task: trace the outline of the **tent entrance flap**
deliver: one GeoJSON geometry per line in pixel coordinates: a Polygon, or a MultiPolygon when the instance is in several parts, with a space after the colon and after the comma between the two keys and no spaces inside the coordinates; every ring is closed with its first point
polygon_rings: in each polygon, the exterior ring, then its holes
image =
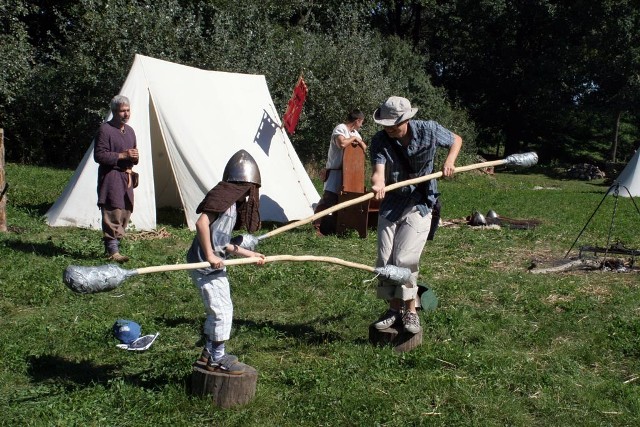
{"type": "MultiPolygon", "coordinates": [[[[135,168],[140,177],[140,184],[135,191],[135,205],[130,224],[138,230],[151,230],[156,228],[156,213],[158,208],[169,207],[183,209],[189,229],[195,229],[196,208],[207,192],[220,181],[227,161],[237,151],[244,149],[254,157],[262,174],[260,215],[263,221],[286,223],[310,216],[320,197],[282,126],[281,120],[274,105],[264,76],[203,70],[137,54],[120,92],[131,101],[131,118],[129,123],[136,132],[140,162],[135,168]],[[271,128],[260,129],[266,111],[270,112],[271,128]]],[[[96,205],[97,165],[94,161],[92,144],[62,195],[45,215],[48,225],[100,228],[100,212],[96,205]]]]}
{"type": "Polygon", "coordinates": [[[180,197],[172,166],[168,155],[154,102],[151,95],[149,105],[150,133],[152,154],[153,174],[156,208],[174,208],[179,209],[183,206],[180,197]]]}

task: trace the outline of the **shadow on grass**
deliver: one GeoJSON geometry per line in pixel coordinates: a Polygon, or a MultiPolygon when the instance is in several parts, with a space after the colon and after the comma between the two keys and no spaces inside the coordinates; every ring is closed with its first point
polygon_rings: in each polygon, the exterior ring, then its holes
{"type": "MultiPolygon", "coordinates": [[[[134,375],[123,375],[118,372],[121,367],[113,364],[100,365],[90,361],[73,361],[57,356],[43,355],[41,356],[31,356],[27,359],[28,373],[34,383],[47,384],[53,383],[69,391],[100,385],[108,387],[111,381],[117,378],[123,379],[126,383],[147,389],[154,390],[160,389],[170,383],[175,383],[176,379],[163,376],[150,376],[148,372],[141,372],[134,375]]],[[[40,398],[36,394],[34,397],[20,400],[31,400],[40,398]]],[[[186,383],[187,378],[181,380],[186,383]]]]}
{"type": "Polygon", "coordinates": [[[160,317],[155,317],[154,321],[159,324],[163,324],[164,326],[173,328],[182,325],[193,325],[194,322],[199,323],[200,321],[199,319],[197,320],[183,316],[173,317],[170,318],[165,316],[158,316],[160,317]]]}
{"type": "Polygon", "coordinates": [[[259,331],[264,329],[268,330],[272,330],[282,334],[287,337],[291,337],[301,342],[312,345],[324,344],[344,340],[338,333],[319,331],[310,324],[325,324],[329,322],[343,321],[346,316],[333,316],[321,319],[314,319],[307,323],[289,324],[285,324],[268,321],[258,322],[250,320],[235,320],[234,323],[237,326],[242,326],[259,331]]]}
{"type": "Polygon", "coordinates": [[[4,241],[6,246],[15,251],[46,257],[53,257],[63,255],[69,256],[75,259],[95,259],[97,255],[93,253],[70,251],[65,248],[62,248],[50,242],[44,243],[40,243],[26,242],[19,239],[8,239],[4,241]]]}
{"type": "Polygon", "coordinates": [[[46,214],[47,211],[51,208],[52,204],[50,203],[42,203],[38,204],[15,204],[14,206],[18,209],[23,210],[28,212],[30,216],[34,217],[39,219],[46,214]]]}
{"type": "Polygon", "coordinates": [[[27,361],[28,367],[28,373],[34,382],[39,383],[44,383],[52,381],[63,386],[67,390],[88,386],[92,384],[100,384],[104,385],[117,376],[113,373],[117,369],[117,365],[97,365],[90,361],[82,361],[78,362],[69,360],[56,356],[46,355],[29,357],[27,361]]]}
{"type": "MultiPolygon", "coordinates": [[[[580,179],[569,177],[567,172],[571,167],[571,165],[557,166],[542,165],[538,164],[530,167],[522,167],[506,165],[496,166],[495,171],[500,173],[518,175],[543,175],[551,179],[561,181],[581,181],[580,179]]],[[[602,185],[610,185],[610,182],[607,184],[608,179],[596,179],[595,182],[603,182],[602,185]]]]}

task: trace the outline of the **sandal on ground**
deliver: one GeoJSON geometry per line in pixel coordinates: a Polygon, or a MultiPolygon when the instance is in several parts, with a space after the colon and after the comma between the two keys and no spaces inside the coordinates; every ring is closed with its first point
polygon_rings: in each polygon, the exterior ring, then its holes
{"type": "MultiPolygon", "coordinates": [[[[205,364],[209,361],[212,355],[211,354],[209,350],[205,347],[204,347],[201,352],[200,356],[197,361],[205,364]]],[[[227,355],[228,357],[233,358],[237,361],[237,357],[233,355],[227,355]]]]}
{"type": "Polygon", "coordinates": [[[243,374],[245,369],[243,364],[239,362],[237,357],[229,354],[225,354],[222,358],[217,361],[214,361],[210,358],[207,364],[207,370],[215,372],[224,373],[232,375],[239,375],[243,374]]]}
{"type": "Polygon", "coordinates": [[[210,351],[209,351],[206,347],[202,349],[200,356],[198,359],[198,362],[203,363],[207,363],[211,355],[210,351]]]}
{"type": "Polygon", "coordinates": [[[114,261],[120,263],[124,263],[129,261],[129,257],[121,254],[118,252],[111,254],[107,259],[110,261],[114,261]]]}

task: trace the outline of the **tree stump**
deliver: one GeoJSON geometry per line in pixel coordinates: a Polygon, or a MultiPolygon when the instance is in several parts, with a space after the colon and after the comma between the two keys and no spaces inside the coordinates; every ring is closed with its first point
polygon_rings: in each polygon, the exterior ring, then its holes
{"type": "Polygon", "coordinates": [[[213,405],[223,408],[229,408],[238,405],[242,405],[250,402],[255,395],[258,373],[252,366],[245,365],[245,372],[240,375],[232,375],[224,373],[214,372],[207,370],[204,364],[196,362],[193,366],[191,382],[191,394],[201,396],[211,396],[213,405]]]}
{"type": "Polygon", "coordinates": [[[422,330],[416,334],[412,334],[406,331],[401,327],[392,327],[382,330],[376,329],[372,323],[369,328],[369,342],[374,345],[381,346],[389,345],[393,346],[394,350],[398,352],[406,352],[411,350],[422,344],[423,334],[422,330]]]}

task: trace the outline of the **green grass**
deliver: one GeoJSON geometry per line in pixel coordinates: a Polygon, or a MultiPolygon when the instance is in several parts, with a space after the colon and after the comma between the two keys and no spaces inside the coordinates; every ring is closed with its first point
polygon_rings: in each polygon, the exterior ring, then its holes
{"type": "MultiPolygon", "coordinates": [[[[75,295],[62,284],[61,274],[68,265],[103,265],[99,231],[47,227],[41,217],[61,192],[72,172],[10,164],[5,168],[10,186],[7,213],[9,232],[0,235],[0,425],[183,426],[399,426],[416,425],[549,426],[636,425],[640,410],[640,295],[638,273],[584,272],[534,275],[527,272],[532,259],[562,259],[602,199],[607,187],[602,183],[550,179],[539,170],[490,176],[470,172],[442,182],[444,219],[462,219],[476,209],[485,214],[490,208],[509,218],[536,218],[542,225],[530,230],[443,227],[426,247],[421,266],[422,280],[434,288],[440,303],[436,311],[422,314],[424,344],[403,355],[368,344],[368,326],[385,308],[375,297],[375,283],[368,272],[325,263],[273,263],[262,266],[229,266],[235,306],[234,327],[228,349],[260,372],[256,395],[248,405],[224,410],[187,393],[192,363],[198,355],[204,308],[186,272],[156,273],[130,278],[114,291],[92,295],[75,295]],[[109,328],[117,318],[132,318],[142,325],[143,333],[161,333],[149,351],[138,354],[117,349],[109,328]]],[[[362,240],[355,235],[318,239],[307,225],[262,241],[259,248],[264,254],[327,255],[369,265],[375,265],[375,232],[362,240]]],[[[126,239],[122,251],[133,258],[126,268],[182,263],[193,233],[180,224],[175,213],[164,213],[166,239],[126,239]]],[[[639,216],[630,200],[619,198],[611,240],[639,249],[639,216]]],[[[607,197],[576,245],[606,245],[615,198],[607,197]]]]}

